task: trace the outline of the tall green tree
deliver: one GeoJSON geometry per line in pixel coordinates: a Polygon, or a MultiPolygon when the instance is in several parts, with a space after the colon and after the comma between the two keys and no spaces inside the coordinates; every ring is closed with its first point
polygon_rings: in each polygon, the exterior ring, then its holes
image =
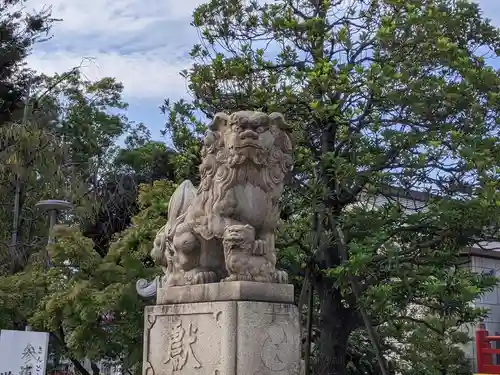
{"type": "Polygon", "coordinates": [[[138,213],[139,207],[137,203],[139,192],[138,185],[143,184],[151,184],[155,181],[163,180],[172,181],[178,181],[179,179],[174,160],[179,156],[177,152],[168,147],[162,142],[152,140],[149,130],[144,124],[133,124],[125,140],[125,145],[114,154],[110,168],[110,173],[104,178],[104,182],[96,193],[97,201],[102,202],[92,220],[85,223],[82,228],[84,235],[93,239],[97,251],[103,255],[107,252],[115,234],[123,231],[130,225],[132,217],[138,213]]]}
{"type": "Polygon", "coordinates": [[[130,222],[137,195],[137,183],[129,171],[122,171],[116,161],[116,157],[120,152],[120,148],[117,144],[118,139],[136,130],[136,124],[129,121],[125,114],[128,104],[122,100],[123,85],[112,78],[107,78],[94,82],[83,79],[78,70],[74,70],[73,74],[51,77],[46,84],[51,90],[51,99],[55,99],[54,106],[57,118],[52,127],[66,150],[66,163],[65,174],[68,180],[66,192],[71,195],[68,199],[75,203],[77,215],[85,235],[93,239],[97,252],[105,255],[112,235],[125,229],[130,222]],[[64,84],[59,83],[64,77],[64,84]]]}
{"type": "MultiPolygon", "coordinates": [[[[19,153],[13,153],[12,148],[20,143],[26,150],[26,141],[30,135],[23,129],[17,129],[11,122],[20,121],[23,115],[25,98],[33,79],[33,73],[26,65],[25,59],[35,44],[43,41],[50,37],[50,28],[54,21],[50,15],[50,10],[29,13],[23,6],[26,2],[23,0],[0,1],[0,125],[3,138],[0,142],[0,153],[9,155],[2,160],[2,183],[9,182],[10,190],[3,190],[3,196],[8,195],[11,199],[11,206],[2,201],[1,213],[6,213],[10,211],[12,215],[3,216],[0,255],[3,258],[8,255],[10,259],[2,263],[0,272],[6,271],[4,269],[14,270],[17,266],[19,255],[16,248],[9,245],[16,242],[17,229],[21,223],[21,219],[14,212],[19,212],[18,207],[22,203],[20,197],[22,189],[22,185],[16,175],[20,171],[12,171],[12,166],[17,164],[19,159],[24,156],[19,153]],[[13,240],[8,239],[7,232],[13,240]],[[9,171],[6,175],[5,171],[9,171]]],[[[44,135],[38,134],[42,139],[44,135]]],[[[33,146],[37,144],[36,138],[33,146]]]]}
{"type": "Polygon", "coordinates": [[[50,30],[54,20],[51,16],[49,8],[35,12],[27,12],[24,6],[27,0],[1,0],[0,5],[0,119],[0,124],[13,120],[18,119],[22,116],[24,99],[32,78],[32,73],[26,65],[25,59],[29,54],[33,46],[50,38],[50,30]]]}
{"type": "MultiPolygon", "coordinates": [[[[192,103],[166,101],[164,111],[168,115],[167,130],[183,152],[183,161],[189,167],[196,157],[200,123],[196,114],[203,113],[210,119],[217,111],[256,110],[283,112],[294,130],[296,169],[283,210],[305,225],[282,234],[282,250],[288,254],[304,251],[294,257],[313,272],[311,279],[319,296],[321,334],[317,342],[316,374],[345,375],[349,340],[353,332],[365,326],[359,307],[368,312],[374,326],[394,326],[412,317],[407,306],[414,306],[427,317],[415,323],[422,330],[437,328],[424,319],[448,322],[441,337],[448,344],[458,325],[475,322],[485,312],[472,308],[469,303],[496,281],[458,269],[460,251],[497,232],[499,215],[498,170],[500,159],[498,112],[500,105],[500,73],[488,63],[500,53],[500,31],[483,17],[477,4],[460,0],[278,0],[270,2],[210,0],[196,9],[193,22],[203,40],[192,48],[193,68],[183,72],[194,99],[192,103]],[[377,210],[361,207],[355,203],[376,204],[377,210]],[[416,202],[413,190],[426,194],[416,202]],[[387,187],[395,187],[389,195],[387,187]]],[[[427,361],[426,374],[459,374],[451,361],[427,361]]],[[[299,225],[292,220],[288,228],[299,225]]]]}
{"type": "Polygon", "coordinates": [[[35,208],[35,204],[41,199],[67,199],[75,205],[73,216],[83,219],[93,217],[101,201],[95,201],[102,184],[102,177],[108,174],[112,156],[116,148],[115,141],[128,130],[130,124],[122,114],[112,114],[111,111],[123,110],[127,106],[121,99],[122,85],[109,78],[96,82],[87,82],[75,68],[66,74],[50,77],[33,75],[30,96],[24,105],[22,119],[4,124],[0,129],[1,159],[0,180],[0,195],[3,229],[0,233],[0,238],[9,260],[1,263],[9,266],[9,272],[14,273],[22,269],[32,253],[38,251],[46,245],[46,215],[35,208]]]}

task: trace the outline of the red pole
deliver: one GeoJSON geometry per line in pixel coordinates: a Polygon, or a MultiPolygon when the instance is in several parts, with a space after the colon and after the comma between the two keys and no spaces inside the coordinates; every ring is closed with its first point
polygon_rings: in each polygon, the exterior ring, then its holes
{"type": "Polygon", "coordinates": [[[492,366],[492,356],[488,353],[484,353],[484,349],[490,348],[490,345],[486,338],[488,336],[488,332],[485,328],[485,324],[480,322],[476,330],[476,348],[477,370],[478,373],[484,373],[487,371],[486,368],[488,365],[492,366]]]}

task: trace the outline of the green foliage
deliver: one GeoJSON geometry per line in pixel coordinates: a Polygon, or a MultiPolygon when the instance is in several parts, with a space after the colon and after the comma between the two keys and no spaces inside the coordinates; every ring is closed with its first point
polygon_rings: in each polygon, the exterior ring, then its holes
{"type": "Polygon", "coordinates": [[[135,289],[135,282],[141,278],[152,278],[160,271],[152,265],[149,255],[156,232],[166,221],[165,216],[169,198],[175,187],[171,182],[158,181],[150,185],[141,185],[139,200],[140,212],[132,219],[133,225],[118,235],[106,256],[102,257],[94,250],[92,241],[81,234],[77,227],[59,226],[56,230],[56,243],[50,247],[52,266],[49,270],[43,268],[42,254],[34,255],[28,267],[24,271],[0,278],[0,326],[4,328],[18,327],[27,321],[34,329],[50,332],[54,340],[54,349],[60,351],[65,357],[78,360],[87,358],[93,361],[108,359],[121,362],[125,370],[137,371],[142,359],[142,342],[144,301],[140,300],[135,289]]]}
{"type": "Polygon", "coordinates": [[[106,169],[107,173],[100,182],[98,188],[93,195],[100,203],[92,216],[81,225],[84,235],[92,238],[96,250],[101,254],[107,254],[113,235],[122,231],[131,223],[131,217],[138,212],[139,208],[136,202],[139,194],[138,185],[142,183],[150,183],[157,180],[166,180],[178,182],[188,176],[185,169],[179,168],[175,164],[179,159],[179,154],[161,142],[152,140],[150,133],[146,126],[141,124],[129,124],[127,137],[125,139],[125,147],[115,151],[106,169]]]}
{"type": "Polygon", "coordinates": [[[132,254],[132,256],[146,264],[151,264],[151,259],[149,256],[155,236],[158,231],[167,221],[167,217],[168,203],[171,195],[174,191],[176,187],[171,181],[161,180],[163,181],[156,181],[149,185],[144,184],[140,186],[140,192],[138,200],[139,208],[139,212],[133,217],[131,227],[126,230],[119,235],[111,246],[107,257],[116,261],[121,259],[122,254],[132,254]]]}
{"type": "MultiPolygon", "coordinates": [[[[39,109],[29,118],[34,126],[49,128],[59,142],[59,146],[65,150],[65,174],[71,182],[81,180],[86,182],[85,190],[97,190],[102,182],[100,176],[108,174],[118,148],[116,144],[118,138],[133,129],[133,125],[124,114],[128,106],[122,99],[123,85],[108,77],[94,82],[86,80],[76,68],[71,71],[62,75],[56,75],[52,77],[44,77],[37,91],[42,94],[40,98],[34,95],[39,109]]],[[[77,204],[85,194],[81,190],[77,195],[68,197],[77,204]]],[[[82,200],[82,206],[88,205],[88,201],[82,200]]]]}
{"type": "Polygon", "coordinates": [[[0,129],[0,142],[2,150],[0,154],[0,195],[2,222],[0,241],[6,251],[0,253],[1,259],[10,258],[1,262],[3,272],[14,272],[23,268],[31,254],[40,250],[45,245],[47,222],[34,205],[41,199],[64,199],[73,203],[75,207],[73,214],[80,219],[94,215],[105,202],[97,199],[101,185],[115,148],[114,141],[131,127],[125,116],[111,112],[125,108],[126,104],[121,101],[122,85],[109,78],[96,82],[86,82],[76,69],[63,75],[51,77],[40,76],[32,82],[31,98],[26,104],[22,121],[4,124],[0,129]],[[12,231],[17,233],[16,247],[10,246],[12,231]]]}
{"type": "Polygon", "coordinates": [[[47,39],[52,25],[55,20],[51,17],[50,8],[37,12],[28,12],[24,6],[26,0],[1,0],[0,5],[0,33],[2,42],[0,46],[1,65],[0,72],[0,126],[8,122],[20,119],[23,111],[24,96],[32,79],[32,72],[25,66],[25,59],[31,51],[34,45],[47,39]]]}
{"type": "MultiPolygon", "coordinates": [[[[0,5],[0,33],[1,37],[0,52],[1,60],[0,81],[0,158],[2,167],[0,171],[0,183],[2,187],[0,195],[2,221],[0,237],[1,248],[0,253],[0,274],[16,268],[16,264],[24,260],[22,255],[14,248],[8,248],[9,238],[12,232],[13,219],[12,215],[15,191],[24,189],[22,184],[16,184],[15,173],[20,173],[18,165],[20,161],[29,161],[28,155],[34,156],[30,149],[31,142],[35,149],[41,145],[47,140],[47,134],[39,129],[31,131],[24,127],[13,126],[12,121],[21,120],[24,104],[24,98],[33,77],[33,72],[25,66],[25,59],[35,44],[42,41],[47,37],[54,20],[50,15],[50,10],[38,12],[27,12],[24,6],[25,0],[1,0],[0,5]],[[11,261],[5,261],[6,254],[10,254],[11,261]],[[10,199],[12,206],[5,203],[6,199],[10,199]]],[[[17,224],[26,224],[26,219],[24,223],[20,218],[17,224]]],[[[19,242],[26,242],[26,238],[20,238],[19,242]]],[[[52,161],[51,154],[48,159],[52,161]]]]}
{"type": "Polygon", "coordinates": [[[124,167],[129,170],[133,171],[139,181],[144,182],[154,181],[165,178],[171,180],[175,179],[175,167],[171,159],[175,157],[175,153],[171,150],[162,142],[148,140],[143,144],[133,147],[129,147],[121,149],[115,160],[115,164],[120,167],[124,167]]]}
{"type": "Polygon", "coordinates": [[[50,332],[57,338],[70,358],[97,360],[104,359],[123,359],[126,365],[134,364],[141,358],[140,339],[143,304],[136,295],[134,280],[150,275],[144,267],[143,263],[132,256],[124,255],[119,263],[103,258],[93,250],[92,241],[83,237],[76,228],[61,227],[56,231],[58,241],[51,249],[53,267],[47,271],[48,286],[45,294],[28,320],[35,328],[50,332]]]}
{"type": "Polygon", "coordinates": [[[206,128],[202,121],[196,115],[196,107],[183,100],[172,104],[167,99],[161,108],[167,119],[165,126],[164,136],[166,133],[171,137],[176,153],[172,158],[172,162],[175,167],[175,172],[179,180],[191,179],[193,183],[197,184],[198,167],[201,161],[200,156],[202,134],[205,132],[206,128]]]}

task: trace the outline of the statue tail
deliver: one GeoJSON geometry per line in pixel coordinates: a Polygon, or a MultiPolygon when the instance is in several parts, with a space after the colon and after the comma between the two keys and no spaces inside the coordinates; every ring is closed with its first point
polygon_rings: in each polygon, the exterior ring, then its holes
{"type": "Polygon", "coordinates": [[[170,199],[168,207],[168,218],[167,222],[157,233],[151,253],[151,255],[155,262],[163,267],[168,268],[169,264],[166,253],[168,240],[171,236],[177,225],[183,218],[183,216],[187,209],[189,204],[196,195],[196,189],[190,180],[185,180],[175,190],[170,199]]]}
{"type": "Polygon", "coordinates": [[[179,185],[172,195],[169,202],[168,209],[168,219],[166,227],[166,234],[169,238],[175,229],[178,223],[180,218],[186,213],[188,207],[191,202],[196,196],[197,191],[193,184],[189,180],[185,180],[179,185]]]}
{"type": "Polygon", "coordinates": [[[157,293],[157,288],[160,287],[159,283],[160,281],[158,277],[151,281],[148,281],[144,279],[141,279],[136,282],[136,290],[137,294],[143,298],[148,299],[155,297],[157,293]]]}

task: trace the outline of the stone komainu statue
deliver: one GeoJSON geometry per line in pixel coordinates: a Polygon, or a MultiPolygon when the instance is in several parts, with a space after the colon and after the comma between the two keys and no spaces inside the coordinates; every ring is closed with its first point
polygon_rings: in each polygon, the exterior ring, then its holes
{"type": "Polygon", "coordinates": [[[184,181],[172,195],[168,209],[168,222],[157,234],[152,255],[156,262],[161,265],[165,273],[161,285],[173,286],[217,282],[221,280],[233,281],[253,281],[287,283],[287,273],[275,270],[276,254],[274,233],[279,219],[278,201],[282,193],[285,176],[293,167],[292,144],[283,116],[278,113],[267,114],[259,112],[242,111],[228,115],[221,112],[215,116],[205,137],[202,150],[202,162],[199,168],[201,176],[200,186],[196,189],[190,181],[184,181]]]}

